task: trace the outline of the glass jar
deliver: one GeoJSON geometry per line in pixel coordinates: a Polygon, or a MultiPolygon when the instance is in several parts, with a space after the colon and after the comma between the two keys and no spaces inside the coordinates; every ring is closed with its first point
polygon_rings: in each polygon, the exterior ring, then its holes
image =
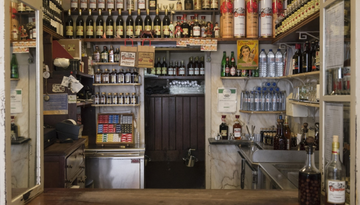
{"type": "Polygon", "coordinates": [[[102,83],[109,83],[109,71],[110,70],[106,69],[105,70],[102,74],[102,83]]]}
{"type": "Polygon", "coordinates": [[[130,97],[129,93],[126,93],[124,99],[124,104],[130,104],[130,97]]]}
{"type": "Polygon", "coordinates": [[[132,93],[131,98],[131,104],[137,104],[137,98],[136,93],[132,93]]]}
{"type": "Polygon", "coordinates": [[[124,104],[124,97],[123,93],[119,93],[118,98],[118,104],[124,104]]]}

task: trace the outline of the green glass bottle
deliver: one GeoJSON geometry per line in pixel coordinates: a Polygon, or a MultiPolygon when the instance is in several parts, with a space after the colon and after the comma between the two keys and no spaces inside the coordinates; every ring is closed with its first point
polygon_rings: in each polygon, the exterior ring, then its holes
{"type": "Polygon", "coordinates": [[[17,58],[16,60],[16,55],[14,54],[12,54],[11,65],[11,78],[19,78],[18,67],[17,58]]]}
{"type": "Polygon", "coordinates": [[[221,77],[225,77],[226,62],[226,51],[224,51],[223,54],[223,56],[221,64],[221,77]]]}

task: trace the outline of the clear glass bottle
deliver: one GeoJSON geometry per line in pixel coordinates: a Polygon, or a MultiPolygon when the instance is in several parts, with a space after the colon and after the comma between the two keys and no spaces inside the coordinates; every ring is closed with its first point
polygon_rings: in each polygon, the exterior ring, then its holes
{"type": "Polygon", "coordinates": [[[125,75],[123,69],[119,69],[119,72],[117,76],[117,83],[125,83],[125,75]]]}
{"type": "Polygon", "coordinates": [[[98,45],[97,47],[96,45],[95,50],[93,54],[93,58],[94,62],[100,62],[100,51],[98,45]]]}
{"type": "Polygon", "coordinates": [[[109,54],[108,50],[106,46],[105,47],[104,45],[103,50],[101,54],[101,62],[109,62],[109,54]]]}
{"type": "Polygon", "coordinates": [[[101,83],[102,81],[102,70],[101,69],[97,69],[97,71],[95,73],[95,83],[101,83]]]}
{"type": "Polygon", "coordinates": [[[125,75],[125,83],[131,83],[131,76],[130,69],[127,69],[125,75]]]}
{"type": "Polygon", "coordinates": [[[234,125],[233,126],[233,132],[235,140],[241,140],[242,127],[239,120],[240,116],[239,115],[235,115],[236,120],[235,121],[234,125]]]}
{"type": "Polygon", "coordinates": [[[117,81],[117,74],[116,69],[112,69],[112,71],[110,75],[110,83],[116,83],[117,81]]]}
{"type": "Polygon", "coordinates": [[[129,93],[126,93],[124,99],[124,104],[130,104],[130,97],[129,93]]]}
{"type": "Polygon", "coordinates": [[[106,69],[105,70],[102,74],[102,83],[109,83],[109,71],[110,70],[106,69]]]}
{"type": "Polygon", "coordinates": [[[137,104],[137,98],[136,93],[132,93],[131,98],[131,104],[137,104]]]}

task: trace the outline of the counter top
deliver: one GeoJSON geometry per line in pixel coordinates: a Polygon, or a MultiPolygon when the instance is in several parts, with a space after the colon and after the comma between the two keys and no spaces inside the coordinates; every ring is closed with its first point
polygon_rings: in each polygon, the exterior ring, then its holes
{"type": "Polygon", "coordinates": [[[79,205],[85,204],[90,205],[107,205],[115,204],[138,205],[150,204],[193,205],[236,205],[240,204],[255,205],[266,204],[289,205],[293,205],[298,204],[298,194],[297,190],[246,190],[224,189],[151,189],[131,190],[123,189],[119,190],[109,189],[62,189],[45,189],[45,191],[37,197],[28,203],[28,205],[44,205],[55,204],[60,205],[64,204],[79,205]]]}
{"type": "Polygon", "coordinates": [[[99,145],[89,145],[89,147],[85,148],[85,152],[145,152],[145,144],[136,144],[132,147],[124,148],[120,148],[119,145],[107,145],[103,146],[99,145]]]}

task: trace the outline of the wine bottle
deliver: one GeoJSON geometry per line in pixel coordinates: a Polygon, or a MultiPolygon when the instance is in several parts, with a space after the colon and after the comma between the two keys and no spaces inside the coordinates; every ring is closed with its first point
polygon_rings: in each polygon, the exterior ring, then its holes
{"type": "Polygon", "coordinates": [[[95,11],[97,7],[96,0],[89,0],[89,10],[91,10],[95,11]]]}
{"type": "Polygon", "coordinates": [[[189,37],[190,27],[188,23],[187,22],[187,15],[185,14],[183,14],[183,20],[184,20],[181,26],[181,27],[183,30],[182,34],[181,35],[182,38],[187,38],[189,37]]]}
{"type": "Polygon", "coordinates": [[[149,0],[149,9],[151,10],[155,10],[157,7],[157,0],[149,0]]]}
{"type": "Polygon", "coordinates": [[[164,76],[166,76],[168,74],[167,71],[167,65],[165,57],[163,57],[162,72],[161,74],[164,76]]]}
{"type": "MultiPolygon", "coordinates": [[[[147,14],[144,21],[144,30],[149,32],[150,31],[152,30],[152,21],[149,14],[149,9],[147,9],[147,14]]],[[[152,36],[150,35],[145,35],[147,36],[143,36],[149,38],[152,36]]]]}
{"type": "Polygon", "coordinates": [[[140,9],[138,9],[138,14],[135,20],[135,37],[139,38],[141,34],[141,32],[143,29],[143,21],[141,17],[140,9]]]}
{"type": "Polygon", "coordinates": [[[94,26],[93,18],[91,13],[91,9],[89,9],[89,14],[86,21],[86,38],[93,38],[94,32],[94,31],[93,24],[94,26]]]}
{"type": "Polygon", "coordinates": [[[137,3],[137,8],[141,10],[145,10],[146,8],[146,0],[138,0],[137,3]]]}
{"type": "Polygon", "coordinates": [[[83,19],[81,15],[82,15],[82,11],[83,10],[79,9],[79,13],[76,23],[76,38],[84,38],[84,23],[83,19]]]}
{"type": "Polygon", "coordinates": [[[97,0],[97,8],[100,10],[105,11],[105,0],[97,0]]]}
{"type": "Polygon", "coordinates": [[[222,122],[219,127],[219,132],[223,140],[227,140],[228,138],[228,125],[226,123],[226,115],[222,115],[222,122]]]}
{"type": "Polygon", "coordinates": [[[154,37],[157,38],[161,38],[161,18],[160,20],[158,9],[156,9],[156,15],[154,19],[154,37]]]}
{"type": "Polygon", "coordinates": [[[295,48],[297,49],[292,59],[293,73],[293,74],[297,74],[300,73],[301,67],[301,46],[300,44],[296,44],[295,48]]]}
{"type": "MultiPolygon", "coordinates": [[[[120,10],[124,9],[124,0],[116,0],[116,9],[120,10]]],[[[120,16],[120,13],[119,14],[120,16]]]]}
{"type": "Polygon", "coordinates": [[[156,65],[156,75],[159,75],[160,76],[162,72],[162,65],[160,61],[160,58],[158,58],[158,61],[156,65]]]}
{"type": "Polygon", "coordinates": [[[198,21],[198,14],[193,15],[195,16],[194,24],[193,25],[193,30],[192,28],[193,32],[191,33],[193,33],[193,37],[196,38],[202,37],[201,36],[201,32],[200,25],[198,21]]]}
{"type": "Polygon", "coordinates": [[[223,51],[223,56],[221,64],[221,77],[225,77],[226,62],[226,51],[223,51]]]}
{"type": "Polygon", "coordinates": [[[71,16],[71,11],[69,8],[68,12],[68,16],[66,22],[66,32],[65,37],[71,39],[69,38],[73,38],[73,30],[74,32],[73,25],[73,20],[71,16]]]}
{"type": "Polygon", "coordinates": [[[16,56],[13,52],[11,62],[11,78],[19,78],[18,65],[16,57],[16,56]]]}
{"type": "Polygon", "coordinates": [[[109,13],[108,17],[106,21],[106,38],[114,38],[114,23],[111,13],[111,9],[108,9],[109,13]]]}
{"type": "Polygon", "coordinates": [[[309,72],[310,70],[309,61],[310,63],[310,56],[309,43],[307,40],[304,47],[304,52],[302,54],[301,58],[302,64],[302,68],[301,73],[309,72]]]}
{"type": "MultiPolygon", "coordinates": [[[[115,10],[115,7],[114,0],[107,0],[107,9],[113,11],[115,10]]],[[[109,16],[110,14],[112,12],[109,12],[109,16]]]]}
{"type": "Polygon", "coordinates": [[[164,38],[170,38],[170,20],[168,16],[168,11],[166,8],[165,12],[165,16],[163,20],[163,34],[164,38]]]}
{"type": "Polygon", "coordinates": [[[78,10],[78,0],[71,0],[70,5],[71,9],[74,11],[78,10]]]}
{"type": "Polygon", "coordinates": [[[99,13],[98,17],[96,21],[96,38],[102,38],[104,26],[104,22],[101,14],[101,9],[99,9],[99,13]]]}
{"type": "Polygon", "coordinates": [[[121,9],[118,9],[119,14],[116,20],[116,35],[122,38],[124,38],[124,23],[123,19],[121,15],[121,9]]]}
{"type": "Polygon", "coordinates": [[[131,15],[131,9],[129,9],[129,13],[128,17],[126,21],[126,36],[129,38],[133,36],[134,32],[134,21],[131,15]]]}

